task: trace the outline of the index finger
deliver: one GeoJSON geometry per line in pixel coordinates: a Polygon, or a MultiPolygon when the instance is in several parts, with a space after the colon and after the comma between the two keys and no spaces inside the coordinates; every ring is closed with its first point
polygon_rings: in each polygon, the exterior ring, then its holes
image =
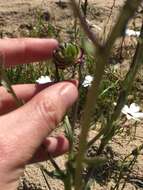
{"type": "Polygon", "coordinates": [[[14,65],[27,63],[39,61],[44,60],[51,57],[54,49],[57,48],[58,44],[58,42],[54,39],[49,39],[31,38],[18,38],[16,39],[0,39],[0,52],[3,56],[4,55],[5,64],[7,67],[10,66],[14,66],[14,65]]]}

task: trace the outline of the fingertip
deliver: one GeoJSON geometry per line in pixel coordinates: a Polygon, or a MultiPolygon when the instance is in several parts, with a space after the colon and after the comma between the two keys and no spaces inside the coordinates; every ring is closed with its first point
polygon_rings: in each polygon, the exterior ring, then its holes
{"type": "Polygon", "coordinates": [[[70,82],[76,86],[78,89],[79,83],[79,81],[75,79],[72,79],[67,82],[70,82]]]}
{"type": "Polygon", "coordinates": [[[62,154],[68,151],[69,149],[69,143],[68,139],[64,136],[62,135],[60,135],[56,137],[49,137],[44,140],[43,145],[44,145],[46,150],[49,154],[53,156],[57,156],[62,154]]]}
{"type": "Polygon", "coordinates": [[[41,38],[43,39],[39,38],[38,37],[37,42],[39,41],[39,42],[47,44],[47,45],[50,49],[50,51],[52,51],[58,47],[59,45],[58,41],[56,39],[52,38],[41,38]]]}
{"type": "Polygon", "coordinates": [[[59,44],[57,40],[53,38],[49,39],[48,40],[47,38],[48,42],[50,41],[55,47],[58,47],[59,44]]]}

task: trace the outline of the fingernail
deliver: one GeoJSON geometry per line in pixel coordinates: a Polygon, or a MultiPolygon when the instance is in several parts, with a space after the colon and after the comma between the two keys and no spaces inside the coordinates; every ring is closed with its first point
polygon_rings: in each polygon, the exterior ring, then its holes
{"type": "Polygon", "coordinates": [[[76,100],[78,96],[78,92],[77,88],[76,84],[77,85],[75,82],[71,82],[71,81],[69,82],[63,86],[62,87],[60,90],[60,95],[65,104],[67,104],[67,107],[71,106],[75,101],[76,100]]]}
{"type": "Polygon", "coordinates": [[[70,82],[76,86],[78,89],[79,83],[79,81],[74,79],[70,80],[67,81],[70,82]]]}

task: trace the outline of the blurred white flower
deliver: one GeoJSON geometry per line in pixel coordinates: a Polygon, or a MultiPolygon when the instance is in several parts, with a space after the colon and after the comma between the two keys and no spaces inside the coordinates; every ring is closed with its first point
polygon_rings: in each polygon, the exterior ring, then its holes
{"type": "Polygon", "coordinates": [[[94,78],[90,75],[86,75],[84,80],[82,84],[85,88],[86,87],[91,86],[93,79],[94,78]]]}
{"type": "Polygon", "coordinates": [[[140,112],[140,108],[137,104],[133,103],[129,106],[125,105],[122,109],[122,113],[125,114],[128,120],[133,119],[137,121],[140,121],[140,119],[143,119],[143,112],[140,112]]]}
{"type": "Polygon", "coordinates": [[[88,25],[90,28],[94,28],[98,30],[98,31],[102,31],[101,27],[97,26],[99,25],[93,24],[94,23],[86,19],[86,21],[88,25]]]}
{"type": "Polygon", "coordinates": [[[130,30],[132,29],[126,29],[125,32],[126,37],[127,36],[131,36],[138,37],[140,36],[140,31],[130,30]]]}
{"type": "Polygon", "coordinates": [[[47,83],[52,82],[49,76],[42,76],[40,77],[35,81],[39,84],[43,84],[47,83]]]}

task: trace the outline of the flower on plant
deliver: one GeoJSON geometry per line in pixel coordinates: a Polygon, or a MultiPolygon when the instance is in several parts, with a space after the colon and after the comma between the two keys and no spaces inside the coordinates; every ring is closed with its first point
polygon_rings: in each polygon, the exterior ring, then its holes
{"type": "Polygon", "coordinates": [[[128,36],[139,37],[140,35],[140,31],[130,30],[132,29],[126,29],[125,31],[125,35],[128,36]]]}
{"type": "Polygon", "coordinates": [[[86,75],[84,80],[82,84],[83,87],[87,87],[91,86],[93,79],[94,78],[90,75],[86,75]]]}
{"type": "Polygon", "coordinates": [[[127,105],[126,105],[123,107],[121,112],[126,115],[126,116],[128,120],[133,119],[137,121],[140,121],[140,119],[143,119],[143,112],[140,112],[140,108],[137,104],[133,103],[129,106],[127,105]]]}
{"type": "Polygon", "coordinates": [[[41,76],[35,81],[39,84],[45,84],[51,82],[52,82],[52,81],[49,76],[41,76]]]}

